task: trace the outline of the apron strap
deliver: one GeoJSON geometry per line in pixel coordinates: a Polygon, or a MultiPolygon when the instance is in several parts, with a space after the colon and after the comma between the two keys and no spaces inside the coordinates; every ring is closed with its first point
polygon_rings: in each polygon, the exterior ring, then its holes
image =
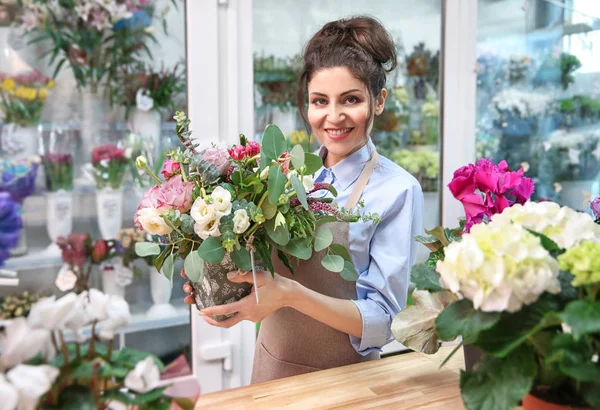
{"type": "Polygon", "coordinates": [[[355,207],[360,199],[361,195],[369,180],[377,163],[378,163],[379,156],[378,152],[374,150],[369,160],[363,169],[345,205],[345,209],[351,209],[355,207]]]}

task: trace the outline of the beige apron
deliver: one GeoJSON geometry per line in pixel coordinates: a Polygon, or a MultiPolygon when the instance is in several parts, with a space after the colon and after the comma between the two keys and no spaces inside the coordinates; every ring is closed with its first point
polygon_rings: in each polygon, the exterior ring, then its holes
{"type": "MultiPolygon", "coordinates": [[[[256,345],[251,383],[257,383],[355,363],[379,358],[379,353],[373,352],[365,356],[358,354],[350,343],[349,335],[326,325],[291,308],[281,308],[264,319],[261,325],[256,345]]],[[[273,261],[276,272],[285,277],[295,280],[303,286],[328,296],[348,300],[356,298],[356,282],[343,280],[340,275],[329,271],[320,264],[327,251],[325,250],[314,254],[312,258],[306,261],[302,261],[294,267],[294,277],[276,256],[273,261]]],[[[378,155],[375,151],[363,169],[345,206],[348,210],[356,206],[378,160],[378,155]]],[[[348,250],[349,240],[349,224],[345,222],[335,222],[327,224],[333,234],[333,243],[343,244],[348,250]]]]}

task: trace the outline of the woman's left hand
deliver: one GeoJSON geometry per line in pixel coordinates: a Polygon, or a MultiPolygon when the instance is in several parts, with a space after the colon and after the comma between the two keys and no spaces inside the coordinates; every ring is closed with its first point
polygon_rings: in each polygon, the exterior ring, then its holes
{"type": "Polygon", "coordinates": [[[235,325],[244,320],[247,320],[255,323],[261,321],[276,310],[287,305],[293,288],[293,281],[277,274],[273,277],[270,272],[261,271],[256,273],[256,283],[254,283],[252,273],[248,272],[233,271],[228,273],[228,279],[232,282],[238,283],[245,282],[254,284],[251,294],[236,302],[223,305],[209,307],[202,310],[199,313],[208,324],[219,327],[228,328],[235,325]],[[209,316],[218,315],[226,315],[236,313],[234,316],[223,321],[216,321],[209,316]],[[259,303],[257,306],[255,292],[258,287],[259,303]]]}

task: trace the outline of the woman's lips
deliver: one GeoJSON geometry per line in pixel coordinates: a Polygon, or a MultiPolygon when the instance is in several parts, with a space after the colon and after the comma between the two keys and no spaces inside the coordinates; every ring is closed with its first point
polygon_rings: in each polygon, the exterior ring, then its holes
{"type": "Polygon", "coordinates": [[[339,128],[335,129],[329,128],[331,129],[325,129],[326,134],[329,138],[337,141],[342,140],[348,137],[351,133],[353,129],[354,128],[339,128]]]}

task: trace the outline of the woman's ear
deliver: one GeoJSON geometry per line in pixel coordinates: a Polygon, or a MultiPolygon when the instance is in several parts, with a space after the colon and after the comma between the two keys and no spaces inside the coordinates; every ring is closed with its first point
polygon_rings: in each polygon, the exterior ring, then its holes
{"type": "Polygon", "coordinates": [[[384,87],[384,89],[382,89],[376,100],[375,115],[379,115],[383,112],[387,95],[387,91],[384,87]]]}

